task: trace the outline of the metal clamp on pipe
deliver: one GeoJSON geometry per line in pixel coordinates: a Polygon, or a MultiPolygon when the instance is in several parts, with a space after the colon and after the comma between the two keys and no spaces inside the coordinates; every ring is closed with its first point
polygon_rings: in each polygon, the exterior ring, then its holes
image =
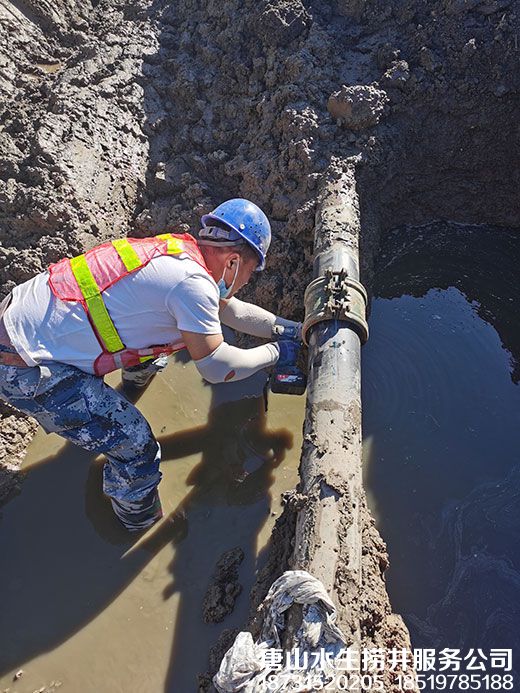
{"type": "Polygon", "coordinates": [[[317,323],[328,320],[339,320],[351,323],[363,344],[367,341],[369,334],[368,324],[366,320],[366,310],[368,299],[366,291],[361,283],[349,277],[346,268],[338,271],[326,270],[325,274],[312,281],[308,286],[304,294],[305,314],[302,331],[302,339],[308,346],[308,336],[310,328],[317,323]]]}

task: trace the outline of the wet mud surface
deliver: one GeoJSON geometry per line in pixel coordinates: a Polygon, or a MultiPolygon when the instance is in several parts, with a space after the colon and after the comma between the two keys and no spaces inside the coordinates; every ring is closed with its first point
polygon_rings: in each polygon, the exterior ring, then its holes
{"type": "Polygon", "coordinates": [[[393,608],[404,616],[414,648],[458,648],[467,653],[470,648],[512,648],[514,653],[519,647],[518,618],[520,575],[518,450],[520,445],[520,397],[518,364],[520,337],[518,265],[520,260],[520,238],[517,232],[439,223],[419,229],[397,230],[382,245],[370,323],[372,336],[363,353],[363,378],[365,483],[377,525],[388,546],[390,566],[386,579],[393,608]]]}
{"type": "Polygon", "coordinates": [[[0,573],[1,610],[0,689],[23,693],[61,682],[61,690],[80,691],[197,691],[197,676],[207,670],[209,651],[225,628],[243,627],[249,607],[248,595],[255,578],[255,571],[265,563],[265,551],[274,519],[280,512],[280,493],[296,484],[304,405],[302,397],[271,396],[266,419],[262,390],[265,378],[261,375],[240,386],[203,386],[192,364],[174,363],[151,384],[138,403],[156,431],[163,450],[161,493],[165,519],[137,541],[119,527],[101,490],[101,464],[82,451],[40,431],[30,446],[25,465],[26,477],[20,494],[2,508],[0,548],[4,568],[0,573]],[[22,668],[23,676],[13,684],[13,676],[22,668]]]}

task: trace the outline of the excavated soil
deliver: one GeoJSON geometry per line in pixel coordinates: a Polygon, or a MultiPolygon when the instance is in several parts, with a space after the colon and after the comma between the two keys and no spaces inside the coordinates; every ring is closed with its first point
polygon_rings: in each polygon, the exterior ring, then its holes
{"type": "MultiPolygon", "coordinates": [[[[244,195],[259,204],[272,220],[274,238],[267,269],[244,297],[289,317],[302,318],[304,289],[311,276],[312,238],[316,193],[323,172],[355,156],[362,213],[361,278],[370,290],[379,238],[386,230],[442,219],[518,227],[519,63],[519,5],[512,0],[434,0],[430,2],[367,0],[281,0],[184,2],[105,0],[50,2],[0,0],[0,89],[2,95],[0,153],[0,296],[59,258],[115,236],[196,229],[199,215],[226,198],[244,195]]],[[[401,620],[392,615],[382,578],[387,562],[386,549],[366,508],[363,515],[363,644],[392,647],[408,642],[401,620]]],[[[0,499],[17,491],[24,450],[36,426],[2,404],[0,499]]],[[[272,581],[287,565],[297,493],[290,496],[275,530],[274,554],[253,595],[253,608],[272,581]]]]}

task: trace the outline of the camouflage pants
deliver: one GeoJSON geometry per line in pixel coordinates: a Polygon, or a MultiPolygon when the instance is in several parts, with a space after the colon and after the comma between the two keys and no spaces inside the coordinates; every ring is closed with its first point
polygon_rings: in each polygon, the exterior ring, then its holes
{"type": "MultiPolygon", "coordinates": [[[[161,478],[159,469],[160,449],[148,423],[139,410],[100,378],[86,373],[72,366],[54,362],[42,362],[39,366],[24,368],[0,365],[0,397],[16,408],[34,417],[47,432],[54,432],[85,449],[97,453],[102,453],[108,458],[104,468],[103,490],[111,499],[115,512],[125,525],[127,517],[137,518],[137,522],[129,521],[130,528],[141,529],[152,523],[149,519],[152,506],[155,520],[158,513],[156,488],[161,478]]],[[[2,351],[10,350],[0,345],[2,351]]]]}

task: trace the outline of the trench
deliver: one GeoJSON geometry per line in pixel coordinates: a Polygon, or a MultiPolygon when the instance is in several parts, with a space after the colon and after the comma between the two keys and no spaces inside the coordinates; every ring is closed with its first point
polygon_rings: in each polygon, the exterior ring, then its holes
{"type": "MultiPolygon", "coordinates": [[[[165,518],[138,541],[119,528],[101,491],[101,461],[94,461],[89,454],[40,429],[28,449],[22,493],[4,505],[0,540],[2,609],[0,615],[0,690],[23,693],[39,690],[102,691],[197,691],[197,676],[207,670],[209,653],[224,628],[241,628],[248,614],[250,589],[264,561],[265,548],[275,519],[281,512],[280,493],[296,484],[303,415],[303,398],[271,394],[266,416],[263,391],[265,376],[261,373],[242,383],[204,387],[192,363],[172,363],[143,393],[138,404],[156,433],[163,450],[161,493],[165,518]],[[237,571],[224,573],[214,582],[215,566],[223,553],[241,547],[244,560],[234,559],[237,571]]],[[[118,378],[110,377],[109,382],[116,387],[118,378]]]]}
{"type": "Polygon", "coordinates": [[[465,654],[473,647],[488,653],[491,648],[510,648],[515,652],[520,644],[518,624],[520,598],[519,479],[520,420],[519,353],[520,336],[519,299],[520,235],[507,229],[434,223],[418,228],[398,228],[384,237],[376,265],[371,318],[371,339],[364,348],[362,382],[365,485],[370,506],[389,551],[388,589],[393,608],[405,618],[415,648],[458,648],[465,654]]]}
{"type": "MultiPolygon", "coordinates": [[[[274,520],[281,514],[280,493],[297,485],[304,398],[271,395],[266,416],[262,374],[242,384],[204,387],[190,363],[172,363],[139,398],[139,406],[159,436],[164,455],[161,493],[166,519],[137,542],[120,530],[100,492],[101,461],[39,430],[28,450],[22,492],[3,508],[0,550],[6,569],[0,573],[2,647],[0,651],[0,687],[11,691],[98,690],[196,690],[196,677],[207,669],[212,649],[225,629],[241,629],[247,620],[250,591],[264,563],[274,520]],[[246,553],[234,576],[227,575],[209,602],[206,596],[222,553],[238,547],[246,553]],[[229,608],[224,603],[239,583],[242,591],[229,608]]],[[[518,449],[520,442],[519,282],[520,236],[512,230],[434,222],[420,227],[399,228],[384,235],[376,262],[370,323],[371,337],[363,349],[363,450],[365,483],[369,505],[389,551],[388,589],[393,610],[403,615],[415,648],[513,648],[520,644],[517,630],[520,578],[518,449]]]]}
{"type": "MultiPolygon", "coordinates": [[[[434,0],[430,3],[278,0],[173,4],[162,0],[67,2],[58,7],[28,0],[0,3],[0,28],[8,31],[0,49],[0,89],[3,97],[0,186],[0,296],[57,260],[119,235],[194,230],[201,214],[228,197],[241,195],[257,201],[272,221],[274,238],[267,271],[243,297],[287,317],[302,319],[303,291],[311,276],[312,232],[318,186],[331,161],[360,160],[356,181],[361,197],[360,279],[370,291],[376,276],[371,338],[363,352],[366,479],[374,512],[392,553],[388,579],[394,610],[403,611],[415,644],[458,638],[454,623],[478,623],[477,610],[458,607],[468,577],[496,587],[492,565],[510,580],[504,593],[514,598],[516,525],[510,511],[487,513],[490,525],[504,527],[488,544],[462,530],[472,523],[471,488],[496,508],[489,467],[481,461],[458,475],[455,491],[435,475],[436,507],[414,501],[423,487],[406,485],[417,474],[404,441],[437,444],[441,433],[429,431],[440,418],[434,407],[425,418],[405,402],[407,378],[388,371],[383,331],[395,323],[384,311],[415,297],[391,252],[372,268],[381,230],[438,217],[511,226],[518,222],[518,11],[513,2],[434,0]],[[340,119],[328,108],[330,99],[346,109],[340,119]],[[475,560],[487,561],[487,571],[470,571],[475,560]],[[443,561],[434,561],[433,547],[445,546],[443,561]]],[[[194,450],[193,435],[175,438],[184,454],[166,453],[164,488],[173,478],[170,512],[181,511],[155,538],[127,555],[128,541],[116,533],[100,496],[99,466],[83,453],[62,448],[56,438],[38,435],[30,449],[21,494],[2,507],[2,594],[0,658],[6,659],[2,684],[13,690],[50,690],[65,681],[71,690],[161,690],[192,690],[195,675],[206,668],[208,651],[225,628],[243,627],[255,568],[268,561],[253,607],[286,565],[290,536],[282,531],[273,535],[281,551],[270,560],[264,548],[274,518],[268,514],[282,489],[295,486],[301,422],[293,422],[294,443],[279,467],[251,473],[249,485],[211,476],[226,462],[212,432],[202,453],[194,450]],[[243,590],[232,613],[220,626],[202,623],[202,602],[218,556],[242,541],[247,554],[238,571],[243,590]],[[239,490],[248,497],[261,489],[261,498],[239,505],[239,490]],[[247,523],[232,518],[233,509],[248,510],[247,523]],[[14,684],[9,677],[21,666],[25,674],[14,684]],[[190,523],[187,536],[182,510],[187,504],[190,523]],[[143,667],[143,634],[150,642],[143,667]]],[[[407,633],[397,627],[385,590],[386,548],[363,513],[362,644],[369,646],[408,645],[407,633]]],[[[189,395],[172,398],[171,387],[160,377],[139,402],[160,436],[244,415],[241,404],[217,416],[209,389],[196,391],[207,404],[186,416],[180,410],[189,395]]],[[[34,424],[0,404],[0,500],[17,490],[24,451],[34,424]]],[[[451,261],[432,252],[421,259],[422,285],[416,263],[411,272],[425,302],[448,301],[453,315],[469,321],[465,299],[481,295],[456,284],[440,285],[432,270],[451,261]]],[[[496,228],[478,278],[492,265],[496,269],[489,295],[506,296],[510,287],[501,284],[506,251],[495,261],[496,228]]],[[[507,324],[473,308],[513,355],[516,335],[507,324]]],[[[285,425],[287,414],[272,397],[266,433],[285,425]]],[[[426,350],[418,381],[425,392],[447,378],[437,370],[435,383],[429,385],[426,350]]],[[[440,462],[418,446],[415,458],[424,472],[440,462]]],[[[491,621],[514,622],[516,605],[497,609],[491,621]]],[[[505,473],[505,455],[486,449],[495,466],[505,473]]],[[[478,439],[488,441],[492,415],[485,417],[478,439]]],[[[404,309],[400,336],[412,327],[404,309]]],[[[505,489],[507,504],[516,487],[513,481],[505,489]]],[[[452,391],[446,386],[438,400],[446,402],[452,391]]],[[[395,233],[408,240],[409,230],[400,227],[395,233]]],[[[441,461],[458,457],[451,447],[441,461]]],[[[503,391],[492,404],[502,408],[503,391]]],[[[227,439],[242,439],[234,428],[227,439]]],[[[459,396],[457,414],[467,406],[459,396]]]]}

